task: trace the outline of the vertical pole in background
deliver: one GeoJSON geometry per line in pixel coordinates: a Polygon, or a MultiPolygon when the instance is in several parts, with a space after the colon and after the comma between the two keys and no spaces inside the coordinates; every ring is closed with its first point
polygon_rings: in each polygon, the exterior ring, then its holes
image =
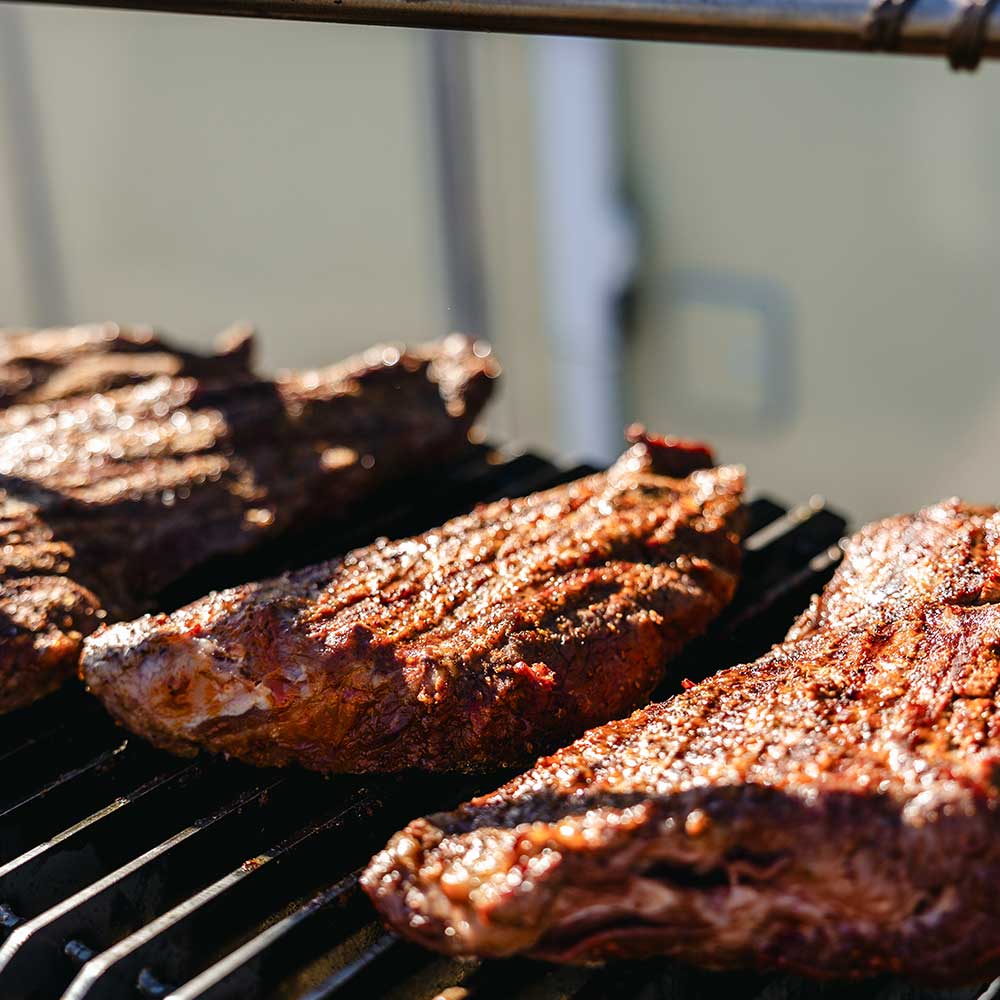
{"type": "Polygon", "coordinates": [[[451,329],[488,338],[487,298],[479,197],[476,169],[476,140],[472,107],[473,96],[468,36],[458,32],[434,31],[430,33],[431,115],[435,135],[436,171],[438,182],[449,325],[451,329]]]}
{"type": "MultiPolygon", "coordinates": [[[[69,322],[66,286],[60,259],[52,208],[48,169],[43,146],[39,110],[35,98],[22,11],[8,7],[0,7],[0,115],[5,121],[6,142],[16,231],[13,235],[27,288],[26,298],[32,315],[21,320],[38,327],[69,322]]],[[[0,317],[0,322],[11,321],[11,317],[0,317]]]]}
{"type": "Polygon", "coordinates": [[[540,200],[539,211],[548,329],[553,351],[556,379],[559,446],[565,452],[608,461],[620,452],[622,443],[621,363],[622,343],[619,303],[634,266],[634,236],[620,198],[615,51],[614,43],[587,39],[553,38],[534,41],[535,103],[540,200]]]}

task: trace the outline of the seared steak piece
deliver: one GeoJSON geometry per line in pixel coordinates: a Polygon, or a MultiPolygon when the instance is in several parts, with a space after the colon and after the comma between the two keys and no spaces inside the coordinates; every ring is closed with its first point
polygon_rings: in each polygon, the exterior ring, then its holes
{"type": "Polygon", "coordinates": [[[209,596],[171,615],[152,616],[104,630],[87,641],[82,670],[90,688],[120,721],[159,746],[183,755],[205,748],[260,765],[297,764],[322,771],[473,770],[524,762],[595,724],[642,704],[684,644],[703,630],[734,595],[740,556],[742,470],[698,467],[711,463],[709,452],[642,437],[609,471],[524,498],[491,503],[413,539],[380,542],[326,563],[267,582],[246,585],[209,596]]]}
{"type": "Polygon", "coordinates": [[[158,375],[208,377],[251,377],[252,334],[248,327],[235,326],[219,335],[216,355],[207,356],[185,351],[166,342],[150,328],[118,326],[115,322],[38,330],[0,330],[0,408],[20,403],[41,402],[98,392],[145,381],[158,375]]]}
{"type": "Polygon", "coordinates": [[[753,966],[825,976],[858,977],[889,971],[935,984],[975,982],[1000,973],[1000,710],[1000,607],[920,606],[910,616],[876,615],[778,647],[754,663],[728,669],[668,701],[594,730],[498,790],[456,810],[414,821],[373,860],[361,882],[390,928],[429,947],[458,955],[502,956],[521,952],[566,963],[661,954],[712,968],[753,966]]]}
{"type": "Polygon", "coordinates": [[[0,712],[19,707],[56,688],[77,666],[82,640],[105,617],[114,621],[142,614],[166,586],[213,556],[244,551],[291,526],[345,516],[382,484],[452,456],[466,446],[468,430],[489,394],[496,363],[463,337],[405,352],[386,346],[331,368],[287,376],[283,379],[162,377],[97,395],[8,408],[0,418],[0,712]]]}
{"type": "Polygon", "coordinates": [[[996,507],[976,507],[952,498],[914,513],[894,517],[869,525],[850,540],[836,574],[821,595],[816,596],[788,633],[787,640],[795,639],[832,624],[840,624],[867,614],[904,614],[923,603],[976,604],[1000,601],[1000,513],[996,507]]]}

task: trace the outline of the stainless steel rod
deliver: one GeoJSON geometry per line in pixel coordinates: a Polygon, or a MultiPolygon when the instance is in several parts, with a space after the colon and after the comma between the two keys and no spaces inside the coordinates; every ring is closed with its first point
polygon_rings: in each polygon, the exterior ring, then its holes
{"type": "MultiPolygon", "coordinates": [[[[869,15],[869,0],[293,0],[90,0],[79,4],[72,0],[41,0],[55,4],[335,22],[547,34],[568,34],[726,44],[859,51],[868,48],[863,35],[869,15]]],[[[896,51],[912,54],[945,54],[963,4],[954,0],[915,0],[908,12],[895,45],[896,51]]],[[[982,37],[982,55],[995,57],[1000,53],[1000,12],[986,19],[982,37]]]]}

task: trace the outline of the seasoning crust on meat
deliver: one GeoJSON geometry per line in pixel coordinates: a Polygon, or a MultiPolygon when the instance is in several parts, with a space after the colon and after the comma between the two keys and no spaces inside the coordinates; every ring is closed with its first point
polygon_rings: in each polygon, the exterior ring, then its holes
{"type": "Polygon", "coordinates": [[[294,763],[322,771],[471,770],[524,762],[593,725],[640,705],[663,675],[668,661],[727,605],[735,591],[740,555],[742,470],[698,467],[711,463],[709,452],[644,437],[611,470],[528,497],[491,503],[415,538],[378,543],[303,571],[211,595],[171,615],[151,616],[104,630],[89,640],[82,663],[87,684],[119,720],[157,745],[182,754],[206,748],[261,765],[294,763]]]}
{"type": "Polygon", "coordinates": [[[233,378],[240,376],[252,377],[253,334],[249,326],[235,325],[218,336],[215,355],[204,355],[182,350],[148,327],[125,326],[107,322],[69,327],[32,330],[0,330],[0,408],[22,403],[44,402],[109,390],[145,381],[158,375],[233,378]]]}
{"type": "Polygon", "coordinates": [[[77,669],[82,640],[104,620],[132,618],[149,608],[159,591],[213,556],[244,551],[290,526],[343,517],[382,484],[448,458],[467,446],[468,430],[488,396],[498,368],[486,349],[458,336],[414,351],[385,347],[328,368],[266,380],[247,375],[241,361],[229,376],[219,370],[200,378],[162,375],[102,393],[9,407],[0,418],[0,712],[25,705],[57,687],[77,669]]]}
{"type": "Polygon", "coordinates": [[[812,608],[813,630],[753,662],[723,671],[669,700],[593,730],[498,790],[456,809],[414,821],[374,858],[361,882],[390,928],[433,949],[459,955],[501,956],[522,953],[568,963],[662,954],[709,968],[783,969],[824,977],[859,977],[888,971],[939,985],[978,981],[1000,973],[1000,895],[1000,611],[992,576],[995,512],[951,501],[865,529],[847,548],[844,566],[812,608]]]}
{"type": "Polygon", "coordinates": [[[963,605],[996,602],[1000,597],[1000,514],[996,507],[972,506],[954,497],[911,514],[899,515],[871,524],[853,537],[831,582],[794,624],[786,639],[797,639],[828,625],[848,622],[869,614],[903,614],[918,605],[931,602],[963,605]]]}

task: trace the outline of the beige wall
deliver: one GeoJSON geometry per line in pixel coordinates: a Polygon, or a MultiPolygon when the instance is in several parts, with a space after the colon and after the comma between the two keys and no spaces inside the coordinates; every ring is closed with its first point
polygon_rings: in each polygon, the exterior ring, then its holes
{"type": "MultiPolygon", "coordinates": [[[[953,76],[940,61],[621,43],[623,156],[642,237],[638,306],[626,349],[628,413],[656,428],[709,436],[727,459],[747,462],[756,488],[797,500],[819,490],[863,519],[956,492],[991,500],[1000,496],[992,429],[1000,418],[997,365],[1000,123],[1000,66],[986,65],[974,78],[953,76]]],[[[23,33],[46,175],[33,180],[51,200],[55,263],[68,317],[150,320],[195,342],[239,316],[259,323],[268,366],[319,363],[381,338],[420,339],[450,328],[427,86],[428,35],[397,30],[3,6],[3,25],[23,33]]],[[[559,375],[545,340],[530,39],[477,35],[469,38],[490,334],[507,369],[504,392],[490,419],[496,436],[544,447],[554,442],[553,390],[559,375]]],[[[47,320],[29,294],[31,262],[19,240],[18,131],[7,99],[0,104],[0,233],[0,322],[29,323],[47,320]]]]}
{"type": "Polygon", "coordinates": [[[755,487],[796,498],[818,490],[864,518],[958,493],[995,502],[1000,496],[995,427],[1000,419],[1000,172],[1000,65],[985,65],[975,77],[956,76],[937,60],[630,44],[624,47],[630,174],[643,215],[644,255],[641,306],[631,360],[634,411],[652,424],[713,437],[727,458],[747,462],[755,487]],[[791,351],[780,358],[764,349],[755,297],[762,290],[790,312],[791,351]],[[762,417],[758,403],[762,387],[780,404],[762,417]]]}
{"type": "Polygon", "coordinates": [[[469,36],[475,68],[477,156],[484,241],[484,263],[487,277],[489,334],[505,367],[503,398],[494,410],[492,425],[502,440],[552,451],[556,440],[553,380],[557,377],[545,331],[537,207],[537,166],[534,146],[535,128],[532,101],[531,40],[515,36],[469,36]]]}
{"type": "MultiPolygon", "coordinates": [[[[32,7],[1,7],[2,26],[26,43],[27,81],[0,74],[10,100],[0,103],[0,228],[12,238],[0,240],[0,325],[105,318],[149,321],[197,344],[237,317],[258,324],[265,366],[321,364],[381,339],[420,340],[450,330],[428,84],[429,34],[402,30],[32,7]],[[14,119],[27,102],[40,129],[40,155],[49,177],[34,177],[34,189],[51,207],[55,267],[41,278],[57,287],[39,306],[29,295],[32,258],[16,225],[17,169],[25,164],[15,153],[23,124],[14,119]]],[[[470,150],[481,173],[489,332],[508,371],[489,423],[495,436],[543,447],[550,441],[551,409],[537,274],[529,58],[525,39],[470,35],[477,149],[470,150]]]]}
{"type": "MultiPolygon", "coordinates": [[[[419,338],[437,335],[447,324],[442,295],[433,167],[423,108],[425,77],[421,39],[402,31],[29,7],[19,9],[28,50],[70,316],[147,319],[195,340],[238,317],[252,318],[262,329],[267,364],[305,364],[342,354],[380,338],[419,338]]],[[[0,310],[5,321],[34,321],[18,293],[23,276],[15,266],[0,271],[0,310]]]]}

